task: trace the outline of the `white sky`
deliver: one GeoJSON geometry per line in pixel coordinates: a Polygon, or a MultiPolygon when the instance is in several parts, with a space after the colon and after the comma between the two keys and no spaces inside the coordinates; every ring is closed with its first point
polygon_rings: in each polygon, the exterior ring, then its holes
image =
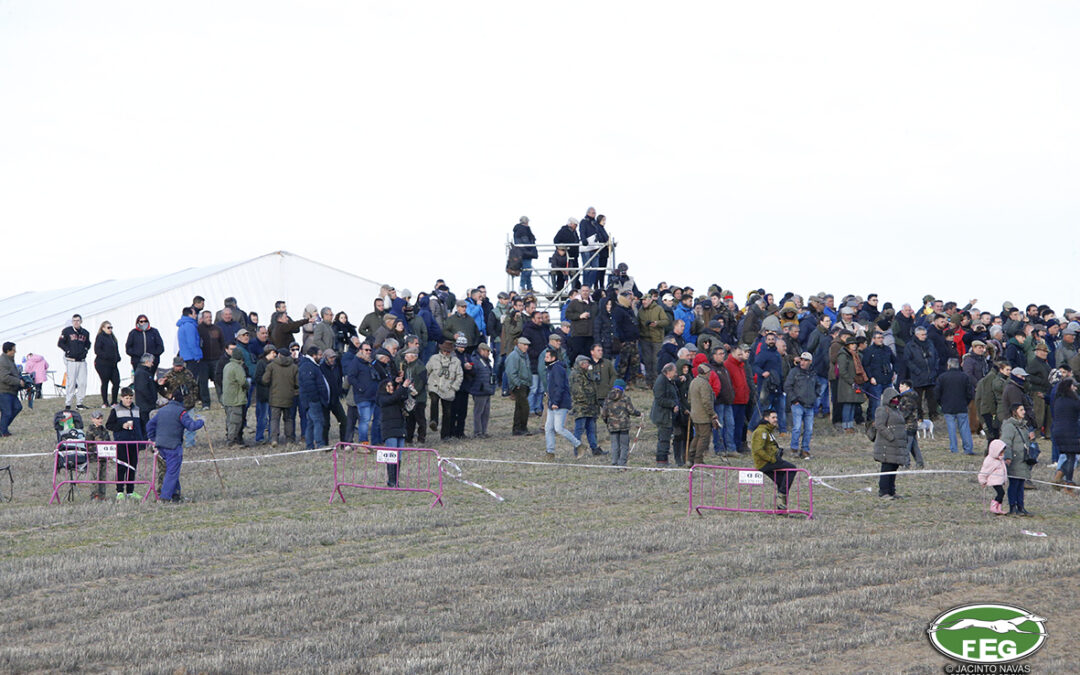
{"type": "Polygon", "coordinates": [[[926,292],[995,310],[1003,300],[1080,307],[1076,280],[1080,121],[1080,5],[1072,3],[914,2],[627,3],[271,2],[51,2],[0,0],[0,222],[7,244],[1,295],[250,257],[281,248],[416,292],[441,275],[456,289],[484,282],[493,290],[505,286],[503,242],[520,215],[529,215],[538,238],[547,243],[567,217],[598,208],[643,290],[661,279],[702,288],[715,281],[742,294],[748,289],[880,293],[883,300],[916,302],[926,292]]]}

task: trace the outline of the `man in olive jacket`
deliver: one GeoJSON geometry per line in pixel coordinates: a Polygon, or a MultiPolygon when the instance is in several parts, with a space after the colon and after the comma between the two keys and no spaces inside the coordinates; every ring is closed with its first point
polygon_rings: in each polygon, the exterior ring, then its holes
{"type": "Polygon", "coordinates": [[[761,421],[752,433],[751,438],[751,453],[755,468],[768,475],[777,487],[777,505],[780,510],[787,510],[787,493],[794,473],[789,469],[796,469],[795,465],[782,459],[782,453],[775,436],[778,420],[778,414],[773,409],[768,409],[762,413],[761,421]]]}
{"type": "Polygon", "coordinates": [[[241,351],[238,347],[233,352],[230,360],[223,370],[223,389],[222,402],[226,412],[226,437],[229,445],[242,444],[242,433],[243,413],[247,400],[248,378],[241,351]]]}
{"type": "Polygon", "coordinates": [[[707,363],[701,363],[697,369],[697,374],[689,385],[688,399],[694,434],[688,459],[688,463],[692,467],[696,464],[703,464],[705,455],[711,436],[713,426],[719,426],[718,417],[715,411],[713,390],[709,382],[709,376],[711,369],[707,363]]]}
{"type": "Polygon", "coordinates": [[[272,448],[278,445],[282,417],[285,421],[285,432],[286,442],[295,443],[295,416],[290,413],[295,398],[298,394],[298,368],[287,347],[280,347],[277,352],[277,357],[269,362],[262,377],[262,382],[269,387],[270,419],[270,432],[269,437],[272,448]]]}
{"type": "Polygon", "coordinates": [[[671,319],[660,304],[650,295],[645,295],[642,299],[637,319],[639,327],[639,347],[646,372],[646,382],[655,382],[658,357],[667,328],[671,325],[671,319]]]}

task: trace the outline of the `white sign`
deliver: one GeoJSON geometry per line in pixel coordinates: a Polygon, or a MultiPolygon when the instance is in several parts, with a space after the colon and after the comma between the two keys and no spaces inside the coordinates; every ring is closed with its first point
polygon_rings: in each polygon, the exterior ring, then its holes
{"type": "Polygon", "coordinates": [[[113,444],[100,444],[96,445],[97,458],[111,458],[115,459],[117,456],[117,445],[113,444]]]}
{"type": "Polygon", "coordinates": [[[763,473],[759,471],[739,471],[739,484],[752,485],[759,485],[763,484],[763,473]]]}
{"type": "Polygon", "coordinates": [[[399,453],[395,450],[377,450],[376,457],[376,461],[379,463],[398,463],[399,459],[398,457],[399,453]]]}

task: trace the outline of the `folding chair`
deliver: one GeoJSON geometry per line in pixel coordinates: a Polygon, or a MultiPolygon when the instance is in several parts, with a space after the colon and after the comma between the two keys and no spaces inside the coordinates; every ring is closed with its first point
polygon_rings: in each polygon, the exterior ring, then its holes
{"type": "Polygon", "coordinates": [[[57,383],[56,379],[57,371],[48,371],[51,383],[54,389],[54,395],[58,397],[66,396],[66,372],[63,374],[61,382],[57,383]]]}

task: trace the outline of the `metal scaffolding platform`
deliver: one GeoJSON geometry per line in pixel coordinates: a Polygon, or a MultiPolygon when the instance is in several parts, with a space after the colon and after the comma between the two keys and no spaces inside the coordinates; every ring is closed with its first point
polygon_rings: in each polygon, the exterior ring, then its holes
{"type": "MultiPolygon", "coordinates": [[[[569,250],[582,248],[585,244],[536,244],[537,258],[532,260],[531,279],[533,289],[530,293],[536,298],[538,309],[551,312],[558,312],[567,300],[572,289],[581,286],[583,273],[587,271],[603,271],[609,276],[613,274],[617,264],[615,253],[617,243],[611,239],[600,248],[590,252],[595,256],[605,247],[608,251],[608,260],[605,266],[580,266],[575,268],[551,267],[550,259],[557,249],[569,250]]],[[[519,290],[520,276],[507,273],[506,291],[519,290]]],[[[513,247],[512,239],[509,235],[505,247],[507,260],[513,247]]]]}

